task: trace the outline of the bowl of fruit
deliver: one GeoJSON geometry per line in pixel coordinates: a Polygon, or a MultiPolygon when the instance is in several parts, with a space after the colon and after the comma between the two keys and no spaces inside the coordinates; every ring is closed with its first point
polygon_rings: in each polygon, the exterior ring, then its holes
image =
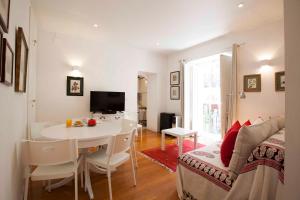
{"type": "Polygon", "coordinates": [[[76,127],[83,127],[84,125],[82,121],[78,120],[74,122],[73,126],[76,127]]]}

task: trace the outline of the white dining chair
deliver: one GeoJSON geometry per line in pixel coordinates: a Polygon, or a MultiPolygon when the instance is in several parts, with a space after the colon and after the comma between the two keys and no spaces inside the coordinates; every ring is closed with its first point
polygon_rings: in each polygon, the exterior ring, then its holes
{"type": "Polygon", "coordinates": [[[56,125],[58,124],[55,122],[35,122],[31,124],[30,130],[30,134],[28,139],[31,140],[35,140],[37,141],[48,140],[41,135],[41,131],[45,128],[56,125]]]}
{"type": "Polygon", "coordinates": [[[123,132],[130,131],[134,129],[133,138],[131,142],[131,146],[133,154],[133,158],[135,163],[135,166],[138,167],[137,157],[136,153],[135,138],[138,134],[137,133],[138,126],[139,127],[136,121],[127,119],[122,119],[122,128],[121,132],[123,132]]]}
{"type": "Polygon", "coordinates": [[[140,134],[140,139],[142,142],[143,134],[143,128],[142,124],[137,123],[138,119],[138,113],[136,112],[124,112],[124,119],[131,120],[131,121],[135,121],[137,124],[137,128],[138,132],[137,130],[136,135],[137,137],[139,132],[140,134]]]}
{"type": "Polygon", "coordinates": [[[78,144],[76,140],[49,141],[31,141],[27,140],[22,142],[22,151],[23,159],[25,166],[25,187],[24,200],[27,200],[28,196],[29,178],[33,181],[38,181],[67,178],[74,176],[75,184],[75,200],[78,200],[78,180],[77,173],[78,167],[81,162],[81,158],[78,159],[78,144]],[[31,171],[32,166],[36,167],[31,171]]]}
{"type": "MultiPolygon", "coordinates": [[[[59,124],[56,122],[47,121],[45,122],[33,122],[31,125],[30,130],[30,134],[28,139],[30,140],[39,141],[49,141],[49,139],[42,136],[41,133],[42,130],[48,127],[49,127],[59,124]]],[[[80,170],[81,178],[81,187],[83,187],[83,163],[80,170]]],[[[51,180],[48,180],[48,186],[49,188],[51,184],[51,180]]],[[[46,184],[45,180],[44,182],[43,180],[43,186],[47,185],[46,184]]],[[[51,191],[49,190],[48,190],[49,192],[51,191]]]]}
{"type": "MultiPolygon", "coordinates": [[[[87,156],[86,161],[86,172],[90,173],[89,172],[89,168],[92,167],[98,171],[101,173],[105,172],[107,174],[109,187],[109,199],[112,200],[111,174],[111,172],[124,163],[130,159],[131,161],[132,171],[134,183],[136,187],[136,182],[135,169],[133,159],[133,153],[131,147],[134,133],[137,128],[132,129],[127,131],[111,137],[110,141],[106,150],[105,149],[101,149],[98,151],[87,156]]],[[[90,174],[85,174],[88,176],[90,174]]]]}

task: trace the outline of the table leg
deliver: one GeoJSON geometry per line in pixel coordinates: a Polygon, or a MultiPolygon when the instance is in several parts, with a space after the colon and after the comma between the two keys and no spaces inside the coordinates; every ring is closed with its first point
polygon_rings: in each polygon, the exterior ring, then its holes
{"type": "Polygon", "coordinates": [[[197,147],[197,133],[195,133],[194,136],[194,149],[198,148],[197,147]]]}
{"type": "Polygon", "coordinates": [[[140,130],[140,139],[142,142],[143,129],[143,127],[141,127],[140,130]]]}
{"type": "Polygon", "coordinates": [[[162,134],[161,137],[161,150],[165,151],[165,133],[164,132],[160,133],[162,134]]]}
{"type": "Polygon", "coordinates": [[[179,149],[179,156],[181,156],[183,151],[183,138],[182,137],[178,137],[179,143],[178,147],[179,149]]]}

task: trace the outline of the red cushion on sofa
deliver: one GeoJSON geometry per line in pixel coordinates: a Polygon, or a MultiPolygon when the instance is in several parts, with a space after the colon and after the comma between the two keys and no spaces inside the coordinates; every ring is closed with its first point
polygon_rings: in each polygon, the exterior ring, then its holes
{"type": "Polygon", "coordinates": [[[240,122],[238,121],[236,121],[231,127],[229,130],[228,129],[225,135],[225,138],[229,132],[235,129],[240,129],[241,127],[240,122]]]}
{"type": "Polygon", "coordinates": [[[233,125],[227,132],[223,140],[220,150],[221,155],[221,159],[226,168],[227,166],[228,168],[231,159],[235,143],[236,138],[240,128],[241,128],[241,126],[239,122],[237,120],[233,125]]]}
{"type": "Polygon", "coordinates": [[[248,126],[252,125],[250,121],[251,120],[247,120],[243,125],[248,126]]]}
{"type": "MultiPolygon", "coordinates": [[[[221,155],[221,159],[226,168],[227,166],[228,168],[231,159],[235,144],[235,143],[239,130],[241,127],[240,123],[237,120],[227,132],[225,136],[220,149],[221,155]]],[[[243,125],[247,126],[251,125],[251,123],[248,119],[243,125]]]]}

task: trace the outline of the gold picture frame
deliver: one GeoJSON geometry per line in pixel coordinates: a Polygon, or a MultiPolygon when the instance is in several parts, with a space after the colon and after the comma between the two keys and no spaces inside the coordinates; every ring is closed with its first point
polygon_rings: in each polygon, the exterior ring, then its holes
{"type": "Polygon", "coordinates": [[[170,84],[171,86],[175,85],[179,85],[180,83],[180,71],[173,71],[175,72],[171,72],[170,75],[170,84]]]}
{"type": "Polygon", "coordinates": [[[173,100],[180,100],[180,86],[171,86],[170,89],[170,99],[173,100]]]}
{"type": "Polygon", "coordinates": [[[15,91],[18,92],[25,93],[26,91],[27,75],[27,71],[28,59],[29,49],[26,40],[25,35],[22,28],[20,27],[19,26],[16,33],[15,60],[15,91]]]}
{"type": "Polygon", "coordinates": [[[259,74],[253,74],[251,75],[245,75],[244,78],[244,92],[261,92],[261,75],[259,74]]]}
{"type": "Polygon", "coordinates": [[[285,72],[283,71],[279,72],[276,72],[275,75],[275,91],[285,91],[285,72]]]}

